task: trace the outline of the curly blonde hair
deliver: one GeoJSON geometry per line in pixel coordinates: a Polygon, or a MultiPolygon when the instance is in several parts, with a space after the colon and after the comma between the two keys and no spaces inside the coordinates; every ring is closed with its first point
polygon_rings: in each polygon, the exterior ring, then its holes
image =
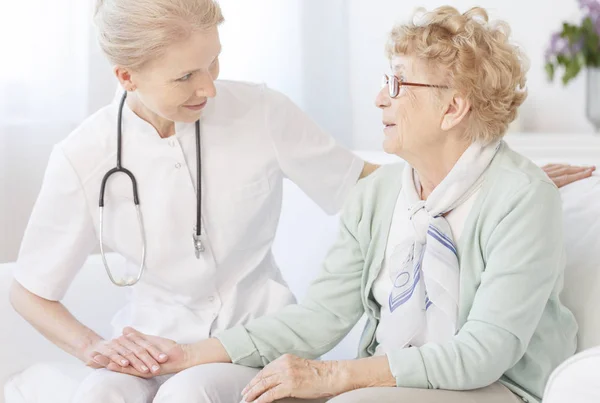
{"type": "Polygon", "coordinates": [[[466,135],[469,140],[487,142],[497,140],[503,137],[509,125],[517,116],[517,110],[527,97],[526,82],[526,72],[528,68],[528,60],[518,47],[509,43],[510,29],[506,22],[498,21],[491,23],[485,10],[478,7],[472,8],[463,14],[453,7],[443,6],[428,13],[421,9],[417,10],[412,23],[397,25],[391,31],[386,48],[388,58],[398,55],[413,56],[446,73],[448,82],[441,83],[456,90],[470,101],[471,105],[466,135]]]}
{"type": "Polygon", "coordinates": [[[94,19],[97,30],[100,47],[112,64],[131,69],[139,69],[150,61],[160,58],[168,47],[175,41],[187,38],[194,30],[206,30],[221,24],[224,20],[219,4],[213,0],[96,0],[94,19]]]}

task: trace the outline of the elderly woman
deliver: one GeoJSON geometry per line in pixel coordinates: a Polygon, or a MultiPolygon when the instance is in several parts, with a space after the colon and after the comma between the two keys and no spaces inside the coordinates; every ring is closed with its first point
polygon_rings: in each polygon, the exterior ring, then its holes
{"type": "MultiPolygon", "coordinates": [[[[391,31],[388,49],[391,71],[375,101],[382,112],[385,151],[400,156],[407,164],[384,166],[355,187],[342,216],[338,239],[302,304],[285,307],[281,311],[226,330],[203,342],[183,345],[126,328],[126,338],[148,348],[158,348],[170,356],[161,373],[179,372],[198,379],[212,371],[250,381],[242,392],[245,401],[269,402],[288,397],[310,399],[333,398],[332,402],[476,402],[501,403],[540,401],[550,372],[575,351],[577,326],[573,316],[559,301],[565,262],[559,190],[540,168],[510,149],[501,139],[526,97],[524,58],[508,39],[508,26],[489,23],[486,11],[477,7],[463,14],[450,7],[441,7],[391,31]],[[365,313],[368,319],[356,360],[330,362],[314,360],[335,346],[365,313]]],[[[172,395],[175,402],[225,401],[199,388],[196,395],[172,395]]],[[[143,376],[131,369],[109,364],[108,369],[143,376]]]]}

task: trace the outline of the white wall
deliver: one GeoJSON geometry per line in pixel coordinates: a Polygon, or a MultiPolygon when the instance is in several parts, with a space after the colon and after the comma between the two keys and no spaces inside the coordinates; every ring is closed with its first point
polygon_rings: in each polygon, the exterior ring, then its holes
{"type": "Polygon", "coordinates": [[[88,75],[88,60],[87,47],[89,22],[76,16],[90,14],[91,2],[76,0],[62,0],[60,9],[52,2],[41,0],[30,0],[26,2],[3,2],[0,17],[0,48],[2,52],[2,63],[0,69],[0,262],[9,261],[15,258],[25,226],[40,186],[43,174],[52,145],[68,134],[89,112],[86,104],[88,75]]]}
{"type": "Polygon", "coordinates": [[[352,144],[351,121],[346,118],[351,113],[350,93],[347,83],[349,79],[348,58],[346,0],[285,0],[255,0],[251,1],[233,0],[220,0],[225,20],[220,30],[223,49],[221,61],[221,78],[262,82],[286,94],[323,127],[348,147],[352,144]]]}
{"type": "Polygon", "coordinates": [[[361,149],[381,149],[381,113],[374,105],[374,98],[379,88],[381,74],[385,72],[384,45],[387,34],[395,22],[406,22],[416,7],[424,6],[430,9],[449,3],[463,12],[473,6],[481,6],[487,9],[493,19],[502,19],[508,22],[512,28],[515,41],[524,49],[531,62],[528,78],[529,97],[521,109],[521,123],[525,132],[571,132],[588,133],[594,130],[585,117],[585,81],[582,75],[564,89],[557,79],[554,84],[547,83],[543,64],[544,53],[551,33],[559,29],[564,19],[578,20],[580,14],[576,0],[558,0],[551,3],[538,0],[481,0],[476,2],[464,0],[443,1],[437,0],[380,0],[374,1],[348,0],[350,59],[350,80],[352,88],[352,120],[354,147],[361,149]]]}
{"type": "MultiPolygon", "coordinates": [[[[349,147],[352,140],[350,116],[351,105],[348,86],[346,17],[343,12],[345,0],[331,0],[325,3],[319,0],[220,0],[226,22],[220,28],[223,49],[221,64],[221,78],[261,82],[283,92],[304,109],[321,125],[349,147]]],[[[2,159],[0,178],[0,262],[13,261],[16,257],[21,238],[38,191],[52,145],[64,138],[79,122],[53,122],[24,119],[17,125],[0,122],[0,151],[7,156],[2,159]]],[[[110,102],[118,85],[109,66],[97,44],[89,10],[87,20],[81,19],[68,30],[80,29],[81,33],[80,41],[87,41],[87,52],[77,51],[88,58],[83,73],[90,78],[81,90],[84,101],[78,104],[89,114],[110,102]]],[[[56,117],[70,107],[66,96],[54,96],[51,105],[57,110],[56,117]]],[[[45,44],[45,49],[54,61],[58,56],[58,49],[66,47],[63,38],[54,50],[50,44],[45,44]]],[[[34,30],[31,36],[45,35],[34,30]]],[[[43,71],[39,71],[40,79],[45,79],[43,71]]],[[[1,97],[0,105],[9,98],[1,97]]]]}
{"type": "MultiPolygon", "coordinates": [[[[222,53],[222,78],[263,82],[285,93],[342,143],[356,149],[379,150],[381,146],[380,114],[372,101],[379,88],[380,78],[386,67],[383,51],[386,35],[395,21],[407,20],[416,6],[423,5],[432,8],[445,2],[436,0],[326,0],[220,0],[226,21],[221,29],[222,53]]],[[[524,48],[531,60],[529,79],[529,98],[522,109],[521,117],[524,131],[574,133],[592,132],[592,128],[585,118],[585,81],[582,75],[564,89],[560,83],[547,84],[543,67],[543,54],[551,32],[558,29],[563,18],[576,19],[579,14],[576,0],[558,0],[551,6],[541,1],[481,0],[477,4],[489,9],[493,17],[501,17],[511,24],[516,39],[524,48]]],[[[0,120],[0,262],[14,260],[27,220],[40,185],[51,146],[68,134],[78,122],[23,119],[16,124],[0,120]]],[[[87,41],[89,48],[83,73],[89,76],[88,84],[81,86],[87,113],[95,111],[112,99],[117,85],[110,68],[97,46],[91,25],[91,12],[88,21],[79,20],[77,25],[56,29],[55,35],[81,31],[80,41],[87,41]]],[[[70,108],[68,93],[53,95],[49,104],[59,112],[70,108]]],[[[13,93],[0,95],[0,104],[17,108],[13,93]]],[[[474,4],[464,0],[449,2],[463,11],[474,4]]],[[[51,41],[45,39],[43,53],[57,60],[51,48],[51,41]]],[[[44,75],[45,70],[32,70],[33,76],[44,75]]],[[[32,36],[48,36],[49,32],[41,31],[32,36]]],[[[61,0],[80,5],[85,3],[74,0],[61,0]]],[[[65,50],[64,43],[57,48],[65,50]]]]}

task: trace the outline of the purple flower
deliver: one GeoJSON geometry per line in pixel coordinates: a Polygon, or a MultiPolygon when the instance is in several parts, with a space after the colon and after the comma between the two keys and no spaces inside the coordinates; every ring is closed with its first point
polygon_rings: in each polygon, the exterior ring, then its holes
{"type": "Polygon", "coordinates": [[[567,38],[561,37],[561,33],[554,33],[551,37],[550,44],[546,51],[545,56],[546,62],[550,62],[552,58],[557,56],[562,55],[570,57],[581,51],[583,45],[583,41],[579,41],[570,46],[569,42],[567,38]]]}
{"type": "Polygon", "coordinates": [[[600,13],[600,0],[579,0],[579,4],[581,9],[587,10],[587,12],[591,14],[596,13],[600,13]]]}
{"type": "Polygon", "coordinates": [[[579,6],[590,18],[595,27],[596,32],[600,35],[600,0],[579,0],[579,6]]]}

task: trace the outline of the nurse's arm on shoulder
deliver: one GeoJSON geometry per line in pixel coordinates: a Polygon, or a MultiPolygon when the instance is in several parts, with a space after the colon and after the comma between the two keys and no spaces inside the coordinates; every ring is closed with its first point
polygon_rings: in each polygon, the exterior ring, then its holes
{"type": "Polygon", "coordinates": [[[328,214],[333,215],[340,211],[350,191],[359,179],[367,176],[379,166],[364,161],[357,155],[342,145],[326,132],[285,95],[277,91],[265,88],[265,121],[267,122],[268,132],[281,172],[295,184],[328,214]]]}
{"type": "Polygon", "coordinates": [[[557,164],[553,163],[542,166],[542,168],[549,177],[555,184],[559,188],[563,187],[569,184],[589,177],[592,175],[596,168],[595,166],[574,166],[566,164],[557,164]]]}
{"type": "Polygon", "coordinates": [[[129,344],[130,350],[118,340],[107,341],[75,318],[61,302],[73,279],[97,244],[97,238],[79,178],[60,147],[55,147],[50,157],[42,186],[23,238],[10,293],[10,301],[16,311],[48,340],[93,368],[105,367],[110,362],[123,366],[133,366],[139,370],[148,372],[159,363],[166,360],[158,350],[149,353],[133,343],[129,344]]]}

